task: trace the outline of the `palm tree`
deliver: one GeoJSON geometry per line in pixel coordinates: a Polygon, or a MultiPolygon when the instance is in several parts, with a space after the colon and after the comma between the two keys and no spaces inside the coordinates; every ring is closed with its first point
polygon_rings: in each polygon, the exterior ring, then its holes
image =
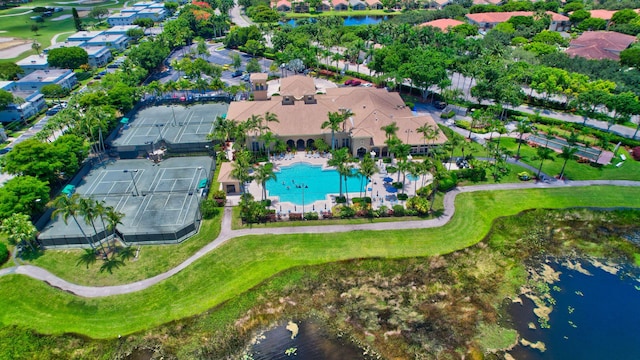
{"type": "Polygon", "coordinates": [[[423,163],[419,162],[411,162],[408,170],[409,174],[415,179],[414,182],[414,195],[417,194],[417,185],[418,181],[417,180],[423,172],[423,167],[424,169],[423,163]]]}
{"type": "Polygon", "coordinates": [[[277,180],[276,174],[275,174],[272,163],[265,163],[264,165],[258,166],[254,168],[254,174],[253,178],[256,182],[260,184],[262,188],[262,200],[266,200],[266,182],[269,180],[277,180]]]}
{"type": "Polygon", "coordinates": [[[79,208],[78,203],[80,196],[76,193],[72,194],[74,195],[69,196],[62,194],[55,198],[52,205],[56,208],[52,214],[52,218],[54,218],[60,213],[65,224],[67,224],[68,217],[72,217],[74,221],[80,230],[85,240],[95,252],[95,247],[93,243],[87,236],[79,222],[78,223],[77,215],[79,215],[79,208]]]}
{"type": "MultiPolygon", "coordinates": [[[[440,132],[439,128],[435,125],[431,125],[427,123],[422,126],[416,129],[417,132],[421,134],[426,144],[428,140],[429,141],[433,142],[436,138],[437,139],[440,132]]],[[[427,148],[427,150],[426,155],[429,156],[429,148],[427,148]]]]}
{"type": "MultiPolygon", "coordinates": [[[[116,234],[117,226],[122,224],[122,219],[124,218],[125,214],[117,211],[111,206],[105,208],[106,210],[105,214],[107,221],[107,228],[115,238],[116,234]]],[[[122,242],[126,244],[125,240],[123,237],[122,242]]]]}
{"type": "Polygon", "coordinates": [[[451,148],[451,153],[448,166],[448,170],[450,170],[451,164],[453,160],[454,154],[455,149],[462,144],[462,140],[455,134],[449,139],[448,143],[451,148]]]}
{"type": "Polygon", "coordinates": [[[358,172],[360,173],[360,175],[366,179],[365,192],[364,196],[366,199],[367,193],[367,189],[370,179],[373,175],[379,171],[377,166],[373,158],[369,156],[365,156],[361,162],[358,172]]]}
{"type": "Polygon", "coordinates": [[[261,139],[264,143],[264,147],[266,148],[267,152],[267,158],[269,162],[270,160],[270,153],[271,145],[274,144],[277,138],[276,137],[272,132],[268,131],[267,132],[261,135],[260,137],[261,139]]]}
{"type": "MultiPolygon", "coordinates": [[[[394,151],[395,155],[400,159],[400,163],[398,164],[399,170],[403,165],[403,164],[407,162],[408,156],[410,155],[411,147],[410,145],[401,143],[399,143],[395,146],[394,151]]],[[[398,171],[398,177],[397,181],[400,181],[400,175],[401,171],[398,171]]],[[[406,170],[406,167],[403,168],[406,170]]],[[[403,183],[404,185],[404,181],[403,179],[403,183]]]]}
{"type": "Polygon", "coordinates": [[[321,129],[330,128],[331,132],[331,151],[335,150],[336,146],[335,137],[335,132],[340,130],[340,126],[344,120],[343,115],[338,112],[328,112],[328,120],[321,124],[321,129]]]}
{"type": "Polygon", "coordinates": [[[564,161],[559,177],[561,179],[563,179],[564,175],[565,168],[568,161],[569,160],[574,158],[576,153],[577,153],[578,149],[574,147],[564,147],[563,145],[562,149],[562,153],[558,154],[557,156],[564,159],[564,161]]]}
{"type": "Polygon", "coordinates": [[[278,120],[277,114],[266,111],[263,118],[265,122],[265,126],[260,130],[265,130],[270,131],[269,124],[269,123],[274,122],[279,123],[279,118],[278,120]]]}
{"type": "Polygon", "coordinates": [[[391,122],[393,123],[387,125],[380,128],[380,130],[384,131],[386,136],[387,140],[389,140],[393,137],[395,137],[397,132],[399,128],[396,123],[397,122],[391,122]]]}
{"type": "Polygon", "coordinates": [[[530,120],[528,119],[524,119],[517,122],[516,130],[519,134],[518,142],[518,146],[516,154],[516,160],[520,158],[520,151],[523,140],[523,138],[524,134],[530,132],[532,129],[532,124],[530,120]]]}
{"type": "MultiPolygon", "coordinates": [[[[86,224],[92,226],[94,233],[97,237],[98,232],[94,220],[99,216],[94,205],[96,204],[89,198],[84,198],[80,197],[78,201],[78,213],[83,217],[86,224]]],[[[104,257],[107,258],[108,256],[106,251],[103,246],[101,240],[99,243],[104,257]]]]}
{"type": "Polygon", "coordinates": [[[128,246],[123,248],[119,248],[118,253],[118,255],[122,261],[124,261],[135,258],[135,254],[136,252],[133,247],[128,246]]]}
{"type": "Polygon", "coordinates": [[[552,159],[551,155],[554,151],[549,148],[545,147],[539,147],[536,149],[537,155],[537,159],[541,160],[540,161],[540,164],[537,173],[537,178],[540,179],[541,170],[544,160],[547,160],[552,159]]]}
{"type": "MultiPolygon", "coordinates": [[[[348,178],[355,176],[354,172],[353,174],[354,165],[351,163],[352,159],[350,155],[348,155],[345,161],[338,165],[337,169],[342,178],[344,178],[345,190],[346,204],[350,203],[349,202],[348,191],[348,178]]],[[[346,149],[348,148],[343,148],[346,149]]]]}
{"type": "Polygon", "coordinates": [[[330,160],[328,160],[328,165],[336,167],[338,171],[339,175],[339,183],[340,191],[339,196],[341,197],[343,196],[342,183],[342,173],[340,170],[340,166],[347,162],[350,157],[348,148],[342,148],[338,150],[332,150],[331,152],[332,156],[330,160]]]}
{"type": "Polygon", "coordinates": [[[244,150],[236,151],[236,157],[235,161],[232,166],[231,176],[240,181],[241,185],[241,192],[244,194],[246,191],[245,184],[250,181],[252,178],[249,172],[250,164],[250,159],[251,155],[248,151],[244,150]]]}

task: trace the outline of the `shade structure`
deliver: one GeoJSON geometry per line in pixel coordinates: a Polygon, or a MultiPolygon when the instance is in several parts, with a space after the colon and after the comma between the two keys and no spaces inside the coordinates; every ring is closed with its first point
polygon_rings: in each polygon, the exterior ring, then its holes
{"type": "Polygon", "coordinates": [[[397,189],[396,188],[392,186],[388,186],[387,188],[386,186],[386,191],[390,193],[395,193],[399,190],[397,189]]]}
{"type": "Polygon", "coordinates": [[[393,179],[389,177],[386,177],[382,180],[385,182],[392,182],[393,180],[393,179]]]}

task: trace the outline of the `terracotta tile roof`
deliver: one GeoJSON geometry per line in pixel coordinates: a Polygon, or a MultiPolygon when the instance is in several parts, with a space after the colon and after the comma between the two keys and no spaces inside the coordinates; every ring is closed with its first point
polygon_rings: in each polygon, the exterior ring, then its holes
{"type": "Polygon", "coordinates": [[[315,94],[316,90],[315,84],[313,78],[304,76],[288,76],[280,80],[280,91],[279,89],[281,95],[291,95],[298,98],[302,96],[311,94],[315,94]]]}
{"type": "Polygon", "coordinates": [[[348,6],[348,1],[344,0],[332,0],[332,4],[334,7],[341,4],[348,6]]]}
{"type": "Polygon", "coordinates": [[[284,6],[291,7],[291,2],[286,0],[279,0],[276,4],[276,8],[278,8],[284,5],[284,6]]]}
{"type": "MultiPolygon", "coordinates": [[[[269,124],[271,131],[281,137],[299,137],[308,138],[330,133],[330,129],[321,129],[322,123],[327,120],[327,113],[332,112],[337,112],[341,109],[350,109],[354,114],[351,119],[345,122],[345,131],[351,131],[354,141],[358,138],[371,139],[367,146],[385,146],[384,142],[386,139],[385,132],[379,129],[395,121],[399,129],[397,134],[403,141],[407,141],[407,135],[410,144],[418,145],[425,143],[416,129],[426,123],[436,126],[434,120],[429,116],[414,116],[411,110],[405,106],[403,101],[397,93],[389,92],[385,89],[358,87],[345,87],[341,88],[328,88],[326,94],[315,94],[316,104],[306,104],[302,101],[295,101],[293,105],[282,105],[282,97],[275,97],[265,101],[255,101],[231,102],[226,118],[238,121],[245,121],[253,115],[263,115],[267,112],[275,114],[280,122],[269,124]]],[[[435,143],[442,143],[446,141],[446,137],[442,133],[435,143]]],[[[291,83],[300,83],[295,80],[291,83]]],[[[295,76],[301,78],[306,78],[302,76],[295,76]]]]}
{"type": "Polygon", "coordinates": [[[266,73],[251,73],[250,76],[250,82],[261,81],[259,80],[266,81],[268,78],[268,74],[266,73]]]}
{"type": "Polygon", "coordinates": [[[613,15],[616,11],[600,9],[595,9],[597,10],[589,10],[590,13],[592,18],[597,18],[606,20],[610,20],[613,15]]]}
{"type": "Polygon", "coordinates": [[[474,0],[472,1],[473,5],[497,5],[503,2],[501,1],[503,0],[474,0]]]}
{"type": "Polygon", "coordinates": [[[446,32],[448,28],[457,26],[465,23],[463,22],[458,20],[452,19],[440,19],[432,21],[431,21],[420,24],[419,26],[423,27],[424,26],[428,26],[435,27],[440,29],[444,32],[446,32]]]}
{"type": "Polygon", "coordinates": [[[569,49],[566,50],[566,53],[571,56],[578,56],[590,59],[604,59],[619,60],[619,53],[629,47],[637,39],[633,36],[610,31],[587,31],[577,38],[571,41],[569,49]]]}
{"type": "Polygon", "coordinates": [[[366,2],[369,6],[373,6],[377,4],[383,4],[378,0],[366,0],[366,2]]]}
{"type": "Polygon", "coordinates": [[[233,167],[232,169],[232,164],[229,162],[222,162],[220,165],[220,169],[217,181],[221,183],[238,182],[231,174],[233,167]]]}
{"type": "MultiPolygon", "coordinates": [[[[499,12],[483,13],[467,14],[466,17],[471,20],[477,23],[500,23],[508,21],[511,17],[520,16],[532,16],[536,13],[529,11],[516,11],[512,12],[499,12]]],[[[552,21],[560,22],[561,21],[569,21],[569,18],[563,15],[548,11],[546,13],[550,15],[552,21]]]]}

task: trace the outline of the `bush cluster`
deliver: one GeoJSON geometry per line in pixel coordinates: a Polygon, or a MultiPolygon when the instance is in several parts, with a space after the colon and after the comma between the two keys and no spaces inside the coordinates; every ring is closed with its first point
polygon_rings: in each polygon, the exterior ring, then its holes
{"type": "Polygon", "coordinates": [[[0,242],[0,265],[4,264],[8,259],[9,255],[8,249],[7,248],[5,244],[0,242]]]}
{"type": "Polygon", "coordinates": [[[211,200],[207,199],[208,200],[203,200],[200,205],[200,209],[202,217],[205,219],[210,219],[214,217],[220,213],[220,209],[218,204],[215,200],[211,200]]]}

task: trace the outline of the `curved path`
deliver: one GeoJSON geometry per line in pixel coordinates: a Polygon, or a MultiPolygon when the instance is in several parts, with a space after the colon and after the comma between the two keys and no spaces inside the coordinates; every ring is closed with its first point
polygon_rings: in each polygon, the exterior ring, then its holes
{"type": "Polygon", "coordinates": [[[27,11],[19,13],[10,14],[0,15],[0,18],[9,17],[19,16],[28,14],[33,12],[33,10],[27,10],[27,11]]]}
{"type": "Polygon", "coordinates": [[[428,220],[347,225],[340,225],[270,228],[231,230],[231,208],[225,208],[220,234],[215,240],[208,244],[177,266],[163,273],[147,279],[128,284],[100,287],[83,286],[71,283],[54,275],[42,268],[30,265],[21,265],[0,270],[0,276],[11,274],[21,274],[44,282],[52,286],[79,296],[91,298],[125,294],[143,290],[164,280],[176,274],[221,245],[232,238],[248,235],[277,234],[330,233],[336,233],[360,230],[372,230],[376,231],[396,229],[410,229],[429,228],[442,226],[449,222],[455,211],[454,201],[458,193],[492,190],[506,190],[540,188],[576,187],[595,185],[606,185],[640,187],[640,181],[591,180],[589,181],[570,181],[564,182],[558,181],[552,184],[542,183],[519,183],[493,184],[461,187],[447,193],[444,199],[444,212],[440,217],[428,220]]]}
{"type": "Polygon", "coordinates": [[[57,38],[61,35],[67,34],[71,34],[75,32],[72,31],[70,32],[64,32],[56,34],[52,37],[51,41],[51,45],[55,45],[57,42],[57,38]]]}

